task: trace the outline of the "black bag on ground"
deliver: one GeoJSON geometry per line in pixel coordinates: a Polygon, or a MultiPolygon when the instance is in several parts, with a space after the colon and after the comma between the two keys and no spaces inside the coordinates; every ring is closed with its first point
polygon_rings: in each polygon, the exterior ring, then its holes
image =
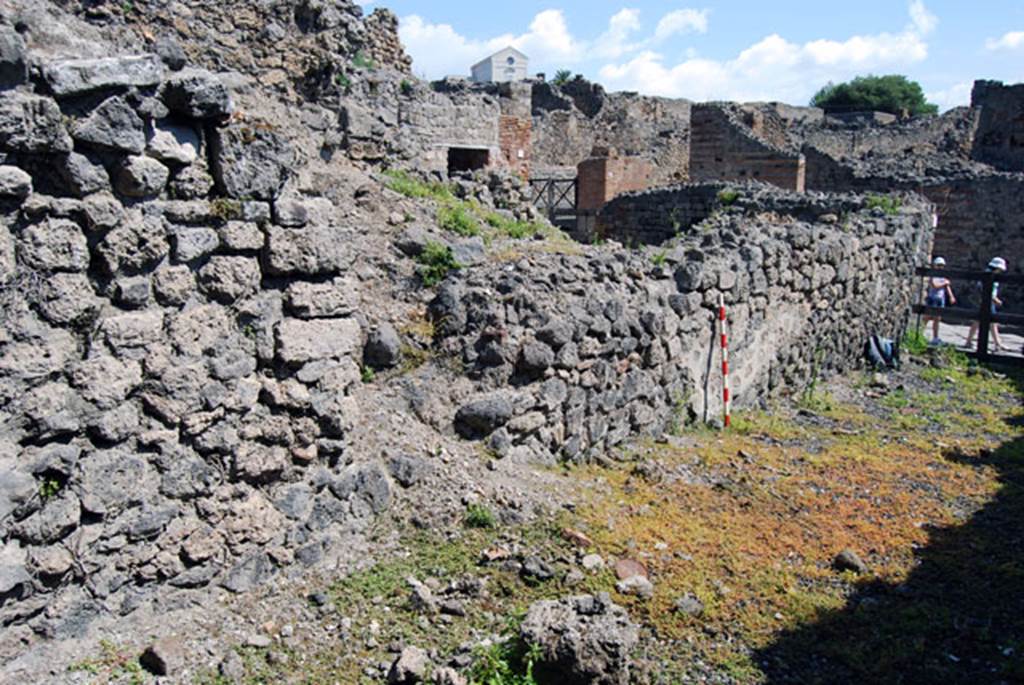
{"type": "Polygon", "coordinates": [[[878,370],[887,369],[896,369],[899,365],[899,353],[898,344],[893,340],[881,337],[873,334],[865,344],[865,356],[872,367],[878,370]]]}

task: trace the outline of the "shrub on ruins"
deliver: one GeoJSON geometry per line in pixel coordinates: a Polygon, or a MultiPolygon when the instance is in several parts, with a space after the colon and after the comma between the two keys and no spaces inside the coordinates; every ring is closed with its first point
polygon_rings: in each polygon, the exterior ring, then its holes
{"type": "Polygon", "coordinates": [[[439,181],[423,180],[406,171],[395,169],[390,169],[383,172],[386,179],[386,184],[388,188],[406,197],[418,199],[431,199],[443,202],[452,200],[453,196],[448,185],[439,181]]]}
{"type": "Polygon", "coordinates": [[[870,75],[855,78],[849,82],[838,84],[829,83],[816,93],[810,102],[812,106],[821,107],[828,113],[837,113],[859,111],[879,111],[899,115],[908,114],[914,116],[938,113],[938,106],[927,102],[920,84],[901,75],[874,76],[870,75]]]}
{"type": "Polygon", "coordinates": [[[552,82],[557,86],[561,86],[569,82],[572,78],[572,71],[565,69],[561,69],[556,72],[552,82]]]}
{"type": "Polygon", "coordinates": [[[865,206],[869,209],[881,209],[886,215],[894,215],[898,214],[902,204],[899,198],[889,195],[868,195],[865,206]]]}
{"type": "Polygon", "coordinates": [[[425,286],[431,287],[442,281],[450,271],[461,269],[462,265],[458,263],[454,257],[450,247],[433,241],[428,241],[423,251],[417,259],[420,264],[419,274],[425,286]]]}
{"type": "Polygon", "coordinates": [[[484,219],[487,224],[506,236],[515,239],[521,239],[530,237],[543,232],[544,227],[540,222],[516,220],[495,212],[490,212],[485,215],[484,219]]]}
{"type": "Polygon", "coordinates": [[[461,236],[468,237],[480,235],[480,224],[468,206],[464,203],[452,203],[441,206],[437,214],[437,223],[443,229],[461,236]]]}

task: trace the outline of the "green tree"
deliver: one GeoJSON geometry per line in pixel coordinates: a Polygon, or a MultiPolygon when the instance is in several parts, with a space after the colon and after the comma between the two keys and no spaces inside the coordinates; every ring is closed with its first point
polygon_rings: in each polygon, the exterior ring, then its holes
{"type": "Polygon", "coordinates": [[[939,111],[937,106],[926,101],[922,88],[918,83],[900,75],[874,76],[870,75],[855,78],[849,82],[838,84],[829,83],[816,93],[810,102],[812,106],[821,107],[828,113],[858,111],[880,111],[900,115],[905,112],[911,115],[935,114],[939,111]]]}
{"type": "Polygon", "coordinates": [[[569,81],[572,77],[572,71],[565,69],[561,69],[556,72],[553,81],[554,84],[559,86],[563,85],[569,81]]]}

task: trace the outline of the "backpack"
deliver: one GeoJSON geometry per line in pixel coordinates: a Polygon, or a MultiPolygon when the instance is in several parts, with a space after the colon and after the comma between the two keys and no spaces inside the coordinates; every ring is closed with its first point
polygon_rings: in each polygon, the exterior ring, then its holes
{"type": "Polygon", "coordinates": [[[897,343],[891,339],[883,338],[877,335],[871,335],[865,346],[865,355],[871,366],[877,370],[888,369],[895,369],[899,367],[899,351],[897,343]]]}

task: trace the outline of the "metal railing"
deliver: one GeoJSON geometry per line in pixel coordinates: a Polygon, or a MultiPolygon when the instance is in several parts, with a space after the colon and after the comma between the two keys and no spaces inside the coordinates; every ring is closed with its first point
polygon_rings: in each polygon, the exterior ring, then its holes
{"type": "Polygon", "coordinates": [[[578,197],[578,180],[562,178],[534,178],[529,181],[531,193],[531,201],[534,206],[544,211],[550,221],[554,222],[559,218],[575,218],[577,213],[578,197]]]}

